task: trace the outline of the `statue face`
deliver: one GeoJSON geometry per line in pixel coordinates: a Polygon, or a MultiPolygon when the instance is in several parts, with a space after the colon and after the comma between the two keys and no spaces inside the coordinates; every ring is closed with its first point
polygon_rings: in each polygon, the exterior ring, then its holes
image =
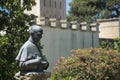
{"type": "Polygon", "coordinates": [[[37,42],[40,41],[41,37],[42,39],[43,30],[39,30],[37,31],[34,33],[33,33],[32,37],[33,35],[33,39],[37,42]]]}
{"type": "Polygon", "coordinates": [[[39,42],[42,37],[43,31],[43,30],[40,26],[36,25],[35,25],[31,26],[31,28],[30,33],[32,37],[35,42],[39,42]]]}

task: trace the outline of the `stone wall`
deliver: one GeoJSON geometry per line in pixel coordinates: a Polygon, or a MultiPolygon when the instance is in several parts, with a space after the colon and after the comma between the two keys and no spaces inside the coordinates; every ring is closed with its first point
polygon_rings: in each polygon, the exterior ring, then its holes
{"type": "Polygon", "coordinates": [[[40,23],[36,23],[40,25],[41,25],[44,31],[43,37],[41,41],[44,46],[43,50],[43,54],[45,54],[47,58],[50,63],[50,65],[48,71],[53,71],[54,67],[55,64],[58,59],[62,56],[68,56],[72,53],[69,52],[74,49],[82,48],[86,48],[97,47],[99,46],[99,36],[98,32],[99,33],[98,25],[99,24],[95,23],[89,25],[84,22],[85,23],[77,23],[76,21],[68,22],[65,20],[61,20],[61,21],[54,19],[52,19],[40,18],[40,23]]]}
{"type": "Polygon", "coordinates": [[[119,19],[117,18],[112,18],[110,19],[104,19],[98,20],[99,25],[100,24],[99,28],[100,34],[99,33],[99,38],[106,39],[114,39],[119,37],[120,36],[120,32],[119,29],[120,31],[119,26],[119,19]]]}

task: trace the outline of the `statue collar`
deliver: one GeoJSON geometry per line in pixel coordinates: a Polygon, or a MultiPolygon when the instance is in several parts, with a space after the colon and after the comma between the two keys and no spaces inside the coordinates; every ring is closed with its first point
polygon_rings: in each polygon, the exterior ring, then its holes
{"type": "Polygon", "coordinates": [[[38,44],[34,41],[33,41],[32,37],[31,38],[30,36],[28,40],[34,44],[36,45],[38,44]]]}

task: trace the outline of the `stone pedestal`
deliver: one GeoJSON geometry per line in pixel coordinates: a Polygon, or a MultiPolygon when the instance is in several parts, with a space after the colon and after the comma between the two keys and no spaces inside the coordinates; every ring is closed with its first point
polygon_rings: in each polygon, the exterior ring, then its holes
{"type": "Polygon", "coordinates": [[[24,75],[19,75],[21,76],[15,75],[16,80],[17,79],[18,80],[48,80],[46,79],[50,78],[51,74],[50,72],[29,72],[24,75]]]}

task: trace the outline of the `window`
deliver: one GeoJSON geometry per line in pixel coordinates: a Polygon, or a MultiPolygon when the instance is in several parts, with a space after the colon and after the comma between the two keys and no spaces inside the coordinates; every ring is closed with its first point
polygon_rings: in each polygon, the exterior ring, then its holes
{"type": "Polygon", "coordinates": [[[60,2],[60,8],[62,8],[62,2],[60,2]]]}
{"type": "Polygon", "coordinates": [[[44,12],[43,17],[46,17],[46,14],[44,12]]]}
{"type": "Polygon", "coordinates": [[[60,15],[60,20],[62,18],[60,15]]]}
{"type": "Polygon", "coordinates": [[[44,8],[46,5],[46,0],[44,0],[44,8]]]}
{"type": "Polygon", "coordinates": [[[55,16],[54,18],[56,18],[56,13],[55,16]]]}
{"type": "Polygon", "coordinates": [[[51,0],[49,0],[49,7],[51,7],[51,0]]]}
{"type": "Polygon", "coordinates": [[[56,7],[56,0],[55,2],[55,9],[56,7]]]}

